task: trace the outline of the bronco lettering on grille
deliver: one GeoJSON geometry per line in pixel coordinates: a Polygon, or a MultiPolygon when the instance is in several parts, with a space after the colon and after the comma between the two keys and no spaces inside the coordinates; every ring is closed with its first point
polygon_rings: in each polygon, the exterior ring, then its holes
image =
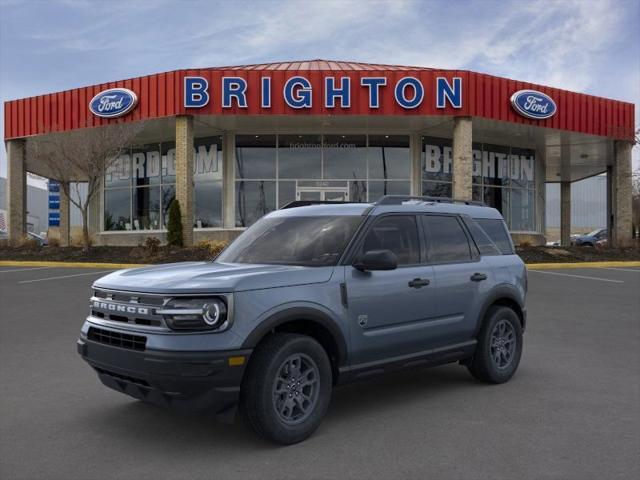
{"type": "Polygon", "coordinates": [[[100,301],[93,301],[92,304],[93,308],[104,310],[110,310],[108,311],[127,313],[145,315],[149,315],[149,309],[146,307],[141,307],[125,305],[121,304],[111,303],[100,301]]]}

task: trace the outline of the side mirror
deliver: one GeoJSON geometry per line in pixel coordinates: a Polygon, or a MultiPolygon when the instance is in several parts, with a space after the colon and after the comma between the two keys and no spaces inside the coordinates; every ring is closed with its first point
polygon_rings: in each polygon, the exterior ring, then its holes
{"type": "Polygon", "coordinates": [[[390,250],[382,249],[384,250],[371,250],[366,252],[361,258],[354,262],[353,267],[361,271],[389,270],[393,270],[397,268],[398,264],[397,256],[390,250]]]}

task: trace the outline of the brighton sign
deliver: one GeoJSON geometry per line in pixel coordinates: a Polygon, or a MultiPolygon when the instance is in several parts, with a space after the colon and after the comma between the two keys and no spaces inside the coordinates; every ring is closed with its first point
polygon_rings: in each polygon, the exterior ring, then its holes
{"type": "Polygon", "coordinates": [[[514,109],[522,116],[527,118],[540,120],[547,119],[555,115],[557,108],[556,104],[551,97],[541,92],[533,90],[521,90],[514,93],[511,97],[511,103],[514,109]]]}
{"type": "Polygon", "coordinates": [[[137,95],[131,90],[123,88],[112,88],[101,92],[94,96],[89,103],[89,108],[94,115],[104,118],[114,118],[124,116],[136,107],[138,100],[137,95]]]}
{"type": "MultiPolygon", "coordinates": [[[[362,77],[354,86],[351,77],[337,77],[328,76],[323,79],[323,107],[350,109],[352,95],[359,95],[362,90],[367,94],[369,108],[374,109],[380,108],[383,89],[388,86],[392,90],[396,104],[405,109],[415,109],[421,105],[425,97],[425,89],[423,83],[417,78],[410,76],[401,77],[392,84],[386,77],[362,77]]],[[[272,77],[261,77],[259,84],[259,98],[261,108],[272,108],[272,100],[275,93],[288,106],[294,109],[311,109],[313,105],[313,87],[311,81],[303,76],[294,76],[285,81],[281,93],[272,91],[272,77]]],[[[221,81],[219,102],[222,108],[248,108],[247,94],[249,87],[247,80],[241,77],[222,77],[221,81]]],[[[462,109],[463,85],[461,77],[447,78],[438,76],[435,83],[435,92],[436,107],[444,109],[448,106],[462,109]]],[[[185,108],[193,109],[205,107],[211,101],[212,91],[206,78],[198,76],[185,76],[184,81],[184,90],[183,104],[185,108]]]]}

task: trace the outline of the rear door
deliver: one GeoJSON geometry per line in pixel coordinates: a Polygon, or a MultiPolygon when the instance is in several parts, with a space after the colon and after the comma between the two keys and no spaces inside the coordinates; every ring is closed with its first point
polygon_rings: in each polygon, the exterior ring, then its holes
{"type": "Polygon", "coordinates": [[[421,229],[414,214],[394,214],[377,217],[364,233],[355,251],[354,260],[368,250],[388,249],[395,253],[398,259],[398,268],[390,271],[360,271],[349,265],[345,267],[345,279],[348,298],[349,326],[353,359],[353,363],[359,364],[381,360],[429,349],[429,324],[436,315],[436,296],[433,287],[433,267],[425,264],[424,242],[420,235],[421,229]]]}
{"type": "Polygon", "coordinates": [[[485,292],[491,283],[492,271],[481,257],[475,244],[468,234],[460,218],[455,215],[421,215],[422,225],[426,233],[429,263],[434,267],[435,291],[438,299],[437,314],[440,327],[434,334],[440,346],[466,341],[473,337],[485,292]]]}

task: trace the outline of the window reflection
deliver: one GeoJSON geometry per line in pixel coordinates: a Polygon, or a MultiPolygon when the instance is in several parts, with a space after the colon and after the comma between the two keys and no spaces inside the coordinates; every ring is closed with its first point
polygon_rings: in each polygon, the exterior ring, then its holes
{"type": "MultiPolygon", "coordinates": [[[[472,200],[482,201],[500,211],[511,230],[535,231],[535,150],[499,145],[472,143],[472,200]]],[[[453,167],[451,156],[451,140],[423,136],[422,145],[422,175],[423,195],[451,197],[452,188],[451,175],[453,167]]]]}

